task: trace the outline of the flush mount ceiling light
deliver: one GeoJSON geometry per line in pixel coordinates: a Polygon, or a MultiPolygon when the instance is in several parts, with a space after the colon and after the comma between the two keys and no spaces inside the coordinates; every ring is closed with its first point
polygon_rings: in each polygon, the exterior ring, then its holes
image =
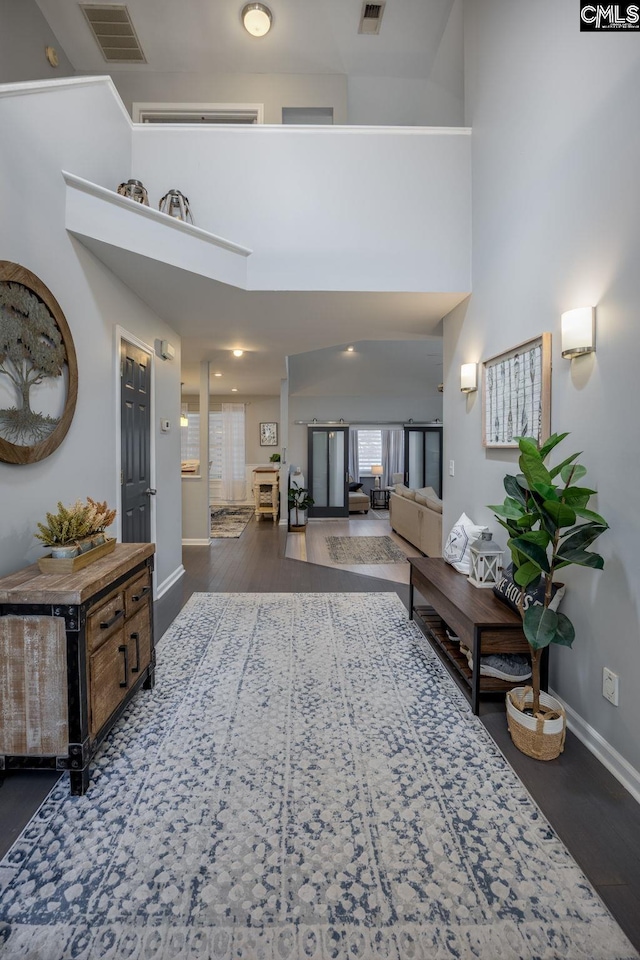
{"type": "Polygon", "coordinates": [[[348,346],[347,348],[347,352],[354,352],[354,347],[352,346],[348,346]]]}
{"type": "Polygon", "coordinates": [[[242,349],[234,349],[233,352],[233,356],[238,358],[243,356],[244,352],[242,349]]]}
{"type": "Polygon", "coordinates": [[[217,372],[213,374],[215,375],[213,376],[218,377],[222,377],[222,373],[218,372],[217,372]]]}
{"type": "Polygon", "coordinates": [[[255,2],[247,4],[243,7],[241,16],[243,24],[248,33],[256,37],[263,37],[268,33],[271,27],[272,15],[270,10],[265,4],[255,2]]]}

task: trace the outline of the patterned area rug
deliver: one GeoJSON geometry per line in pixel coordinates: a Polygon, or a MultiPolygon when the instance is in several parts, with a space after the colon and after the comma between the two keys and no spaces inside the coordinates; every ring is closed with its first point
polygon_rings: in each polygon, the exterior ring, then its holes
{"type": "Polygon", "coordinates": [[[348,564],[381,564],[401,562],[406,562],[407,558],[404,553],[389,536],[373,537],[350,537],[330,536],[325,538],[330,559],[335,563],[348,564]]]}
{"type": "Polygon", "coordinates": [[[211,538],[239,538],[254,514],[254,506],[240,506],[238,507],[227,507],[211,508],[211,538]]]}
{"type": "Polygon", "coordinates": [[[629,960],[637,955],[549,826],[396,597],[390,594],[195,594],[160,644],[156,690],[141,692],[109,736],[96,763],[92,785],[85,798],[69,798],[66,778],[57,786],[0,865],[0,955],[16,960],[283,960],[542,960],[629,960]]]}

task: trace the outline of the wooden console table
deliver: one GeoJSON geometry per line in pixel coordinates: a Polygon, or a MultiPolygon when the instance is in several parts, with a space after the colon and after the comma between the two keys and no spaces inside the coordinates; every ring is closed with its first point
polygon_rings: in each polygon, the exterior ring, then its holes
{"type": "Polygon", "coordinates": [[[253,470],[253,487],[255,503],[255,515],[258,520],[262,516],[271,516],[274,523],[277,522],[279,510],[279,468],[258,467],[253,470]]]}
{"type": "MultiPolygon", "coordinates": [[[[478,714],[480,695],[503,692],[521,684],[479,674],[480,656],[495,653],[521,654],[530,655],[529,645],[524,635],[520,615],[495,597],[492,590],[476,588],[463,576],[441,558],[410,558],[411,571],[410,584],[410,620],[415,617],[427,637],[470,701],[473,713],[478,714]],[[460,651],[460,644],[448,639],[446,631],[447,626],[473,654],[473,668],[469,667],[467,659],[460,651]],[[414,590],[418,591],[428,605],[414,606],[414,590]]],[[[541,661],[541,685],[546,691],[548,680],[548,650],[545,650],[541,661]]]]}
{"type": "Polygon", "coordinates": [[[71,794],[82,795],[88,789],[91,757],[139,687],[151,688],[154,683],[155,660],[152,605],[153,544],[117,544],[114,551],[74,574],[41,574],[37,563],[0,580],[0,770],[31,769],[70,770],[71,794]]]}

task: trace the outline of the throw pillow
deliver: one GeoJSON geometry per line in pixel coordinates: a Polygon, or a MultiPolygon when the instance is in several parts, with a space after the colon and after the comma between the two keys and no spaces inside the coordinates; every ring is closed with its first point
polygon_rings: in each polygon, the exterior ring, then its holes
{"type": "Polygon", "coordinates": [[[468,576],[470,572],[470,545],[481,536],[482,531],[487,529],[486,526],[476,525],[464,512],[451,530],[443,551],[443,558],[459,572],[468,576]]]}
{"type": "Polygon", "coordinates": [[[431,486],[416,489],[416,494],[420,494],[423,498],[428,499],[439,499],[435,491],[431,486]]]}
{"type": "MultiPolygon", "coordinates": [[[[521,587],[513,580],[513,569],[511,564],[503,570],[500,581],[493,587],[493,591],[497,598],[519,613],[518,603],[521,587]]],[[[543,605],[545,590],[544,581],[541,580],[537,586],[532,585],[525,590],[523,605],[525,610],[532,605],[543,605]]],[[[557,610],[565,592],[565,585],[554,583],[552,587],[552,599],[549,606],[551,610],[557,610]]]]}
{"type": "Polygon", "coordinates": [[[361,490],[363,486],[363,483],[359,482],[352,482],[350,483],[349,484],[349,491],[352,492],[356,492],[361,490]]]}

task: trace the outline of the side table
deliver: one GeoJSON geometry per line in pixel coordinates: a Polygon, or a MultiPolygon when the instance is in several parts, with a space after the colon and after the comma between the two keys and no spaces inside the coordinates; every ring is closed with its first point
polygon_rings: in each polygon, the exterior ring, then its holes
{"type": "Polygon", "coordinates": [[[370,492],[370,506],[372,510],[381,509],[388,509],[389,505],[389,491],[385,488],[372,488],[370,492]]]}

